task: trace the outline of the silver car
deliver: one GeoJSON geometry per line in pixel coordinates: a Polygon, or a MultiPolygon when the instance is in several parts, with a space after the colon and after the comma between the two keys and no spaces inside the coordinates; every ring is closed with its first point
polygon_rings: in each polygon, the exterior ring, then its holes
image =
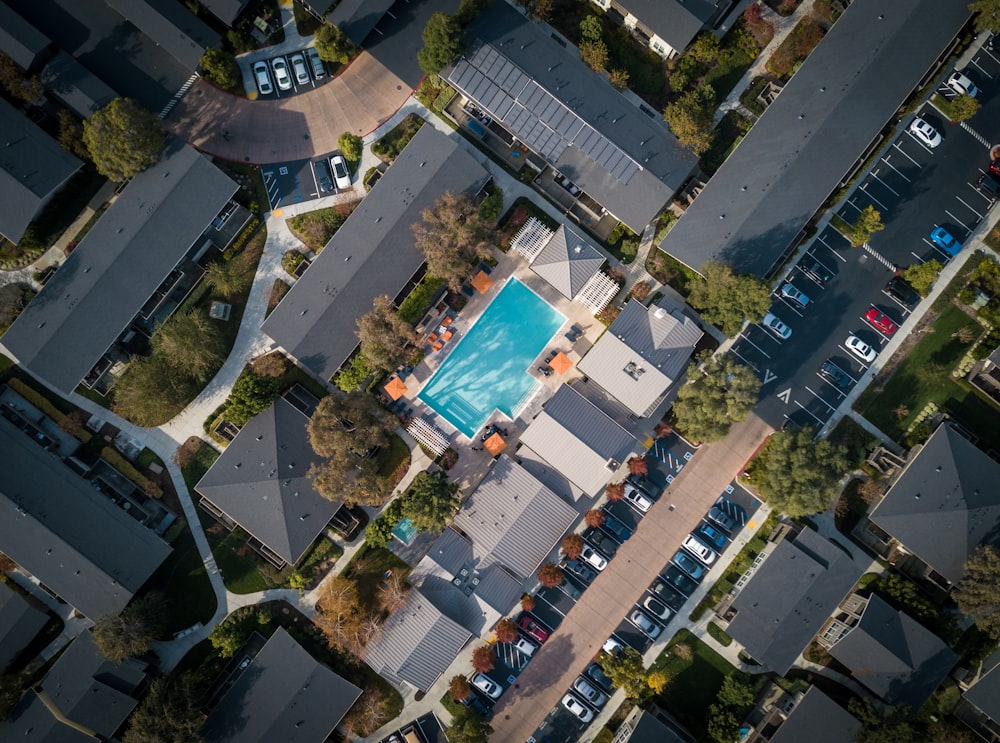
{"type": "Polygon", "coordinates": [[[286,91],[292,89],[292,81],[290,76],[287,61],[282,57],[276,57],[271,63],[277,85],[280,90],[286,91]]]}
{"type": "Polygon", "coordinates": [[[350,172],[344,157],[340,154],[335,154],[330,159],[334,174],[335,183],[338,189],[347,189],[351,187],[351,181],[350,172]]]}
{"type": "Polygon", "coordinates": [[[574,683],[572,689],[582,698],[596,708],[603,707],[608,699],[607,695],[595,687],[584,678],[579,676],[574,683]]]}
{"type": "Polygon", "coordinates": [[[305,57],[301,52],[291,55],[290,60],[297,84],[302,85],[307,84],[311,81],[306,66],[305,57]]]}
{"type": "Polygon", "coordinates": [[[254,76],[260,95],[268,95],[273,93],[273,87],[268,66],[265,61],[259,61],[253,65],[254,76]]]}
{"type": "Polygon", "coordinates": [[[789,327],[774,314],[768,313],[764,318],[762,322],[763,326],[775,335],[782,339],[787,339],[791,336],[792,332],[791,328],[789,327]]]}
{"type": "Polygon", "coordinates": [[[636,608],[629,616],[629,621],[644,633],[649,639],[654,640],[661,634],[661,627],[654,622],[646,613],[636,608]]]}

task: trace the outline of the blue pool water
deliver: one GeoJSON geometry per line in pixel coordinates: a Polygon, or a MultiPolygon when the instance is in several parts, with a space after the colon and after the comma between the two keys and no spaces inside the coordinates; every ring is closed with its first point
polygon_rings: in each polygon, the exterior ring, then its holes
{"type": "Polygon", "coordinates": [[[539,383],[525,371],[565,321],[563,316],[523,284],[511,278],[417,396],[469,438],[473,437],[496,408],[512,419],[514,411],[535,389],[539,383]]]}
{"type": "Polygon", "coordinates": [[[414,525],[411,519],[403,517],[392,530],[392,534],[396,536],[401,542],[407,546],[411,544],[418,530],[414,525]]]}

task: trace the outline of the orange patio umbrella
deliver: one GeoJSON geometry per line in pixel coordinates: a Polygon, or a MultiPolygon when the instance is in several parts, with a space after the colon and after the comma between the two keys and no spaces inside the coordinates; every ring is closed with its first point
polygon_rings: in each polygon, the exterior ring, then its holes
{"type": "Polygon", "coordinates": [[[385,386],[385,390],[392,400],[397,400],[409,390],[398,376],[394,376],[385,386]]]}
{"type": "Polygon", "coordinates": [[[493,282],[485,272],[481,270],[471,281],[472,285],[480,294],[484,294],[492,286],[493,282]]]}
{"type": "Polygon", "coordinates": [[[484,448],[495,457],[499,455],[506,447],[506,442],[500,433],[495,433],[484,442],[484,448]]]}
{"type": "Polygon", "coordinates": [[[565,353],[560,351],[550,362],[550,366],[559,374],[563,374],[573,367],[573,363],[565,353]]]}

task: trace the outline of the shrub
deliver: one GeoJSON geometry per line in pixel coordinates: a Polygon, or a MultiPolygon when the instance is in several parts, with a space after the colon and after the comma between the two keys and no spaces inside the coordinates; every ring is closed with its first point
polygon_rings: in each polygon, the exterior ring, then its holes
{"type": "Polygon", "coordinates": [[[609,483],[606,488],[605,492],[608,500],[613,502],[622,500],[624,498],[625,490],[625,485],[623,481],[618,483],[609,483]]]}
{"type": "Polygon", "coordinates": [[[603,510],[597,509],[591,509],[585,514],[584,519],[588,526],[597,528],[602,525],[605,519],[605,514],[603,510]]]}
{"type": "Polygon", "coordinates": [[[486,673],[494,669],[496,662],[496,654],[493,648],[485,645],[475,648],[472,654],[472,665],[477,672],[486,673]]]}
{"type": "Polygon", "coordinates": [[[541,584],[546,587],[554,587],[560,585],[563,581],[563,571],[559,566],[553,563],[545,563],[538,569],[537,574],[538,579],[541,584]]]}

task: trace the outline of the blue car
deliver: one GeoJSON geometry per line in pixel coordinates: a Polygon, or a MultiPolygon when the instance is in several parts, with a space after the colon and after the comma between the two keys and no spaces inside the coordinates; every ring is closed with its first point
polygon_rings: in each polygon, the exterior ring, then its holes
{"type": "Polygon", "coordinates": [[[600,527],[616,539],[621,542],[627,541],[632,535],[632,530],[619,520],[605,510],[605,518],[600,527]]]}
{"type": "Polygon", "coordinates": [[[697,581],[701,580],[705,573],[705,567],[683,550],[679,550],[672,558],[672,562],[692,578],[697,581]]]}
{"type": "Polygon", "coordinates": [[[953,258],[959,253],[962,247],[955,237],[943,228],[939,227],[933,230],[930,234],[931,241],[948,256],[953,258]]]}
{"type": "Polygon", "coordinates": [[[722,550],[725,546],[727,539],[726,535],[721,532],[722,531],[706,522],[703,522],[695,535],[718,552],[722,550]]]}

